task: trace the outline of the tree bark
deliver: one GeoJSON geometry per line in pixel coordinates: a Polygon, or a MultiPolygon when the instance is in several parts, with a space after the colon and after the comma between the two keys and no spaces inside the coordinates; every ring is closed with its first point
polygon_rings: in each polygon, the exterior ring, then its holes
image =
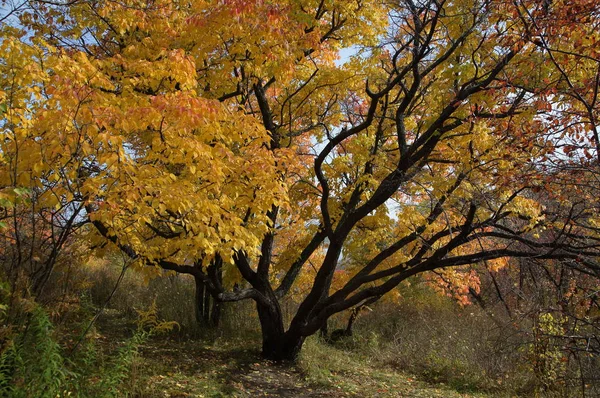
{"type": "Polygon", "coordinates": [[[257,301],[257,310],[261,327],[262,337],[262,353],[265,358],[274,359],[273,354],[279,349],[276,347],[280,346],[284,335],[284,328],[282,314],[278,304],[276,301],[269,300],[268,302],[264,303],[257,301]]]}
{"type": "Polygon", "coordinates": [[[204,303],[204,298],[205,288],[204,283],[200,277],[194,275],[195,287],[195,315],[196,321],[199,325],[203,325],[204,303]]]}
{"type": "Polygon", "coordinates": [[[209,326],[210,324],[210,305],[211,297],[210,293],[207,288],[204,291],[204,296],[203,301],[204,299],[203,310],[204,308],[203,317],[203,321],[205,326],[209,326]]]}
{"type": "Polygon", "coordinates": [[[262,333],[262,356],[267,359],[278,361],[292,361],[296,360],[303,344],[305,337],[297,333],[289,332],[285,333],[282,312],[274,293],[270,291],[265,300],[257,300],[257,307],[262,333]]]}
{"type": "MultiPolygon", "coordinates": [[[[219,256],[211,265],[208,270],[209,274],[212,278],[216,286],[222,288],[223,277],[222,266],[222,261],[219,256]]],[[[212,296],[212,305],[210,321],[213,328],[218,328],[220,323],[221,315],[221,311],[223,303],[218,300],[217,297],[212,296]]]]}
{"type": "Polygon", "coordinates": [[[305,337],[297,334],[279,333],[275,330],[266,329],[263,325],[263,335],[262,356],[266,359],[277,361],[293,361],[297,360],[305,339],[305,337]]]}
{"type": "Polygon", "coordinates": [[[194,277],[195,281],[195,318],[199,326],[210,328],[212,327],[217,328],[220,324],[222,309],[222,303],[213,297],[201,278],[199,277],[194,277]]]}
{"type": "Polygon", "coordinates": [[[212,306],[210,318],[210,323],[211,327],[216,328],[218,328],[220,324],[221,315],[222,303],[218,300],[213,297],[212,300],[212,306]]]}

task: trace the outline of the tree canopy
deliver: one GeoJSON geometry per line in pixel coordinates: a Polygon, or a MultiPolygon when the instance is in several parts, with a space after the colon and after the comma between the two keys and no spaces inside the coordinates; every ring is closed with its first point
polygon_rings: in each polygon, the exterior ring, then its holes
{"type": "Polygon", "coordinates": [[[510,267],[510,258],[564,259],[576,269],[599,278],[600,221],[598,213],[600,149],[598,135],[600,63],[597,2],[592,0],[567,1],[421,0],[289,0],[285,1],[211,0],[99,1],[23,1],[3,17],[0,50],[0,100],[3,116],[0,145],[0,179],[2,200],[15,201],[21,188],[36,193],[39,206],[59,210],[81,225],[94,247],[108,242],[136,260],[141,272],[158,273],[167,270],[190,274],[202,281],[218,301],[254,299],[262,327],[264,356],[277,359],[294,359],[306,337],[318,331],[330,316],[382,296],[413,275],[435,270],[456,285],[473,284],[476,277],[460,267],[484,261],[495,267],[510,267]],[[289,325],[284,324],[279,300],[287,294],[297,294],[300,305],[289,325]]]}

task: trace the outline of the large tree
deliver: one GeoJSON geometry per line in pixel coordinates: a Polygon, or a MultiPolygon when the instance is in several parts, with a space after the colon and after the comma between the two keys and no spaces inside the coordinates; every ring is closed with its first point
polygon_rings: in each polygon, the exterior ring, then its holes
{"type": "MultiPolygon", "coordinates": [[[[219,301],[254,299],[262,328],[264,356],[276,359],[295,359],[305,338],[320,329],[330,316],[388,293],[409,276],[442,268],[448,279],[454,277],[452,267],[509,257],[562,258],[599,277],[598,256],[597,146],[598,36],[594,29],[599,13],[595,1],[357,0],[219,1],[77,1],[63,2],[28,1],[19,10],[19,28],[3,26],[3,60],[8,60],[15,44],[35,48],[31,65],[41,76],[30,88],[31,117],[26,120],[6,113],[10,126],[22,126],[23,136],[5,134],[3,154],[7,160],[22,140],[39,155],[16,158],[2,165],[17,185],[56,182],[53,200],[84,205],[95,239],[112,242],[148,270],[170,270],[193,275],[219,301]],[[284,323],[279,301],[301,281],[309,284],[289,325],[284,323]],[[560,174],[577,164],[577,178],[549,178],[560,174]]],[[[0,102],[10,103],[11,87],[4,85],[0,102]]]]}

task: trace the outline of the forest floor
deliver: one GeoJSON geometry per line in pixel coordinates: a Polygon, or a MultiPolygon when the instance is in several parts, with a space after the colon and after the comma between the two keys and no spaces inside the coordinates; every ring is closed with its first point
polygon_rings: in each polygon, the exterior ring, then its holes
{"type": "MultiPolygon", "coordinates": [[[[483,397],[476,394],[459,393],[443,385],[430,385],[393,369],[386,369],[353,353],[329,347],[311,347],[320,351],[320,358],[314,360],[308,355],[301,359],[300,364],[280,364],[261,359],[257,344],[231,339],[182,339],[166,335],[151,338],[140,347],[139,354],[134,361],[130,378],[125,382],[128,395],[135,397],[240,397],[292,397],[303,398],[326,397],[430,397],[459,398],[483,397]],[[337,357],[332,362],[323,363],[322,357],[337,357]],[[324,355],[322,350],[332,350],[324,355]]],[[[119,325],[114,318],[107,322],[99,322],[98,327],[98,337],[105,346],[114,348],[131,335],[131,328],[124,324],[119,325]]]]}

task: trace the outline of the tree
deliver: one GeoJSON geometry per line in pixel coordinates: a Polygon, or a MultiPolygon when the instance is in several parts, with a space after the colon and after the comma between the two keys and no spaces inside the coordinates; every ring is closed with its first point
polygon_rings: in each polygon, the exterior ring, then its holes
{"type": "MultiPolygon", "coordinates": [[[[33,0],[20,16],[24,40],[42,51],[47,76],[39,82],[45,100],[32,117],[31,134],[45,151],[69,152],[69,162],[36,164],[48,173],[31,178],[34,183],[55,178],[76,187],[57,196],[83,205],[97,238],[115,244],[149,271],[164,269],[193,275],[220,301],[254,299],[262,328],[264,357],[275,359],[295,359],[306,337],[318,331],[330,316],[386,294],[404,280],[416,274],[509,257],[568,259],[598,276],[598,201],[554,196],[556,206],[543,206],[554,193],[546,170],[561,144],[580,135],[582,150],[596,152],[596,130],[569,127],[574,120],[587,127],[597,107],[567,79],[577,61],[557,58],[554,47],[568,40],[568,28],[551,30],[566,23],[597,41],[593,26],[598,16],[595,1],[563,2],[459,0],[380,1],[292,0],[282,2],[231,0],[217,2],[168,0],[108,2],[81,0],[63,4],[33,0]],[[311,283],[289,325],[284,324],[279,302],[304,275],[311,283]],[[357,54],[336,63],[338,51],[350,47],[357,54]],[[569,110],[589,105],[579,117],[569,110]],[[558,19],[564,14],[581,17],[558,19]]],[[[590,174],[599,164],[589,159],[582,186],[565,179],[558,183],[590,194],[597,186],[590,174]]],[[[578,54],[595,60],[595,49],[587,43],[573,44],[578,54]]],[[[596,70],[577,69],[584,77],[596,70]]]]}
{"type": "MultiPolygon", "coordinates": [[[[31,297],[38,301],[47,301],[52,295],[46,289],[56,268],[65,268],[65,252],[72,258],[77,258],[81,254],[75,247],[74,237],[84,220],[82,203],[60,200],[60,194],[70,188],[67,180],[47,178],[52,167],[56,165],[58,152],[41,152],[37,137],[30,132],[36,110],[41,105],[40,86],[47,76],[41,66],[42,54],[36,48],[11,37],[3,39],[0,51],[5,55],[0,64],[0,109],[2,116],[0,154],[0,280],[10,286],[10,308],[24,298],[31,297]],[[38,177],[37,184],[31,183],[38,177]]],[[[4,26],[3,34],[14,35],[17,30],[4,26]]],[[[68,156],[60,155],[69,162],[68,156]]]]}

